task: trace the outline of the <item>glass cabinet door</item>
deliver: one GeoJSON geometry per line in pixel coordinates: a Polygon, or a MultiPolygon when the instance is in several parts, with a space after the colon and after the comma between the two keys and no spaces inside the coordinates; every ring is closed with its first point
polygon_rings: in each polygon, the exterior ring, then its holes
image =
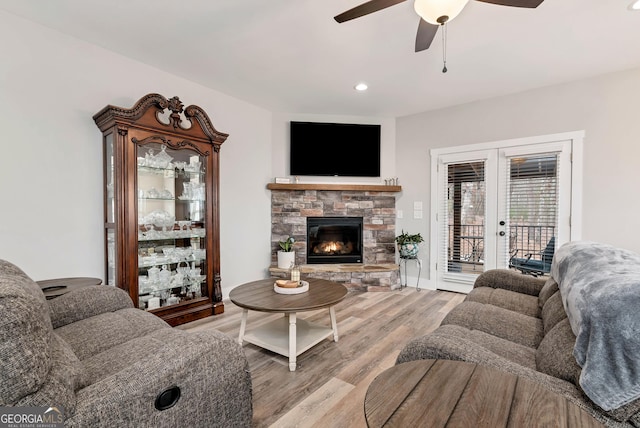
{"type": "Polygon", "coordinates": [[[115,167],[113,134],[109,134],[105,136],[104,154],[105,158],[105,179],[106,187],[105,196],[105,223],[107,251],[107,284],[112,286],[116,285],[116,259],[115,228],[115,208],[116,210],[114,182],[115,178],[114,173],[115,167]]]}
{"type": "Polygon", "coordinates": [[[205,158],[192,149],[174,149],[162,142],[137,145],[137,202],[138,234],[138,308],[151,310],[174,305],[207,296],[208,291],[206,273],[206,201],[205,158]]]}

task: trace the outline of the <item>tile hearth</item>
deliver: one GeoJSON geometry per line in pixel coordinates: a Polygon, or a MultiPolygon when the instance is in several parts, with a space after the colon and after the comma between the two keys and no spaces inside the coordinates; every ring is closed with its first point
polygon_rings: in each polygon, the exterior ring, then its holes
{"type": "MultiPolygon", "coordinates": [[[[325,264],[303,265],[299,268],[303,276],[329,280],[343,283],[349,290],[360,291],[389,291],[399,287],[399,268],[397,264],[394,263],[390,264],[376,264],[372,265],[354,264],[325,264]]],[[[281,269],[273,266],[269,268],[270,274],[275,277],[286,278],[290,275],[287,269],[281,269]]]]}

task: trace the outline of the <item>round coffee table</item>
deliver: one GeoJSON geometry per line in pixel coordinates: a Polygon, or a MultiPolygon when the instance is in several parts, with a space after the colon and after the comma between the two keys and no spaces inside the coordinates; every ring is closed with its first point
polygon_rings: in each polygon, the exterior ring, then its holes
{"type": "Polygon", "coordinates": [[[374,379],[366,393],[364,407],[366,421],[369,428],[388,427],[522,427],[526,426],[573,427],[604,427],[595,418],[560,395],[552,392],[533,381],[489,367],[467,362],[446,360],[420,360],[400,364],[387,369],[374,379]]]}
{"type": "Polygon", "coordinates": [[[232,302],[243,309],[240,331],[238,340],[241,345],[245,341],[289,358],[289,371],[296,371],[296,357],[333,334],[334,341],[338,342],[338,333],[334,305],[341,301],[347,294],[347,288],[336,282],[320,279],[309,278],[304,280],[309,281],[309,291],[299,294],[279,294],[274,291],[274,285],[276,278],[270,278],[241,285],[231,290],[229,297],[232,302]],[[284,313],[284,317],[262,325],[249,332],[245,332],[248,314],[249,310],[268,312],[284,313]],[[329,308],[331,328],[303,320],[297,320],[297,312],[316,310],[323,308],[329,308]]]}

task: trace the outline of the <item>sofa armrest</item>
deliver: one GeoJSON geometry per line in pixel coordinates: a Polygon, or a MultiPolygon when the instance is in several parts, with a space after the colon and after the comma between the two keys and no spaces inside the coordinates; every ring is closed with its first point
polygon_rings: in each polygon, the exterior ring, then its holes
{"type": "Polygon", "coordinates": [[[134,360],[132,363],[112,373],[110,364],[105,368],[107,372],[92,384],[78,391],[76,412],[65,422],[71,426],[104,427],[108,426],[155,427],[165,426],[250,427],[252,420],[252,386],[248,363],[241,346],[229,336],[216,331],[188,332],[169,328],[163,341],[156,341],[153,351],[145,354],[144,358],[139,358],[140,349],[132,348],[121,356],[123,360],[134,360]],[[178,387],[181,394],[174,406],[160,411],[154,403],[161,392],[178,387]]]}
{"type": "Polygon", "coordinates": [[[105,285],[96,285],[81,288],[70,292],[51,300],[46,301],[48,302],[52,325],[54,329],[77,321],[108,312],[113,312],[121,309],[133,307],[133,302],[126,292],[116,287],[105,285]]]}
{"type": "Polygon", "coordinates": [[[482,273],[477,278],[474,284],[474,288],[485,287],[498,288],[534,296],[538,296],[546,281],[544,278],[538,278],[522,274],[515,271],[504,269],[493,269],[482,273]]]}

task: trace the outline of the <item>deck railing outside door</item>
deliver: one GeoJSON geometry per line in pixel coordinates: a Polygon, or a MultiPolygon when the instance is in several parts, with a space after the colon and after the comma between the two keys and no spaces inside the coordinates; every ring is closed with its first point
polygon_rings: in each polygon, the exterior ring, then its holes
{"type": "MultiPolygon", "coordinates": [[[[454,228],[451,224],[449,227],[449,247],[448,256],[449,262],[453,262],[458,263],[463,266],[467,265],[472,271],[484,264],[484,225],[460,225],[460,235],[454,235],[454,228]],[[459,254],[459,260],[453,257],[454,254],[459,254]]],[[[509,252],[519,257],[523,257],[528,254],[533,254],[532,259],[541,260],[540,254],[544,249],[551,237],[555,236],[555,226],[512,225],[509,229],[509,252]]]]}

